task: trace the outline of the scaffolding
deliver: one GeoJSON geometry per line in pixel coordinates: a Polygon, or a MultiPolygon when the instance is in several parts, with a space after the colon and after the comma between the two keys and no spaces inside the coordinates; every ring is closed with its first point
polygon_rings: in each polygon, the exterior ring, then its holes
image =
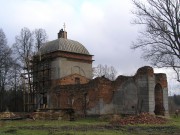
{"type": "Polygon", "coordinates": [[[27,73],[23,73],[23,84],[24,93],[23,97],[24,105],[24,111],[26,112],[30,112],[35,110],[39,108],[43,108],[46,104],[47,106],[47,93],[51,86],[51,65],[50,61],[52,60],[51,57],[47,57],[42,59],[40,55],[35,55],[31,61],[31,67],[30,65],[31,71],[28,73],[30,74],[31,82],[30,84],[26,85],[27,84],[26,77],[27,73]],[[31,85],[32,90],[29,90],[28,85],[30,86],[31,85]]]}

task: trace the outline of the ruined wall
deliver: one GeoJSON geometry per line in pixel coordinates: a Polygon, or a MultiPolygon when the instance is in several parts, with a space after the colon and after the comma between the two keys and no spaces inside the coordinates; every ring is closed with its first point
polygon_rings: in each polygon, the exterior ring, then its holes
{"type": "MultiPolygon", "coordinates": [[[[88,84],[64,85],[60,85],[51,90],[50,94],[49,92],[51,103],[50,101],[51,105],[49,105],[53,108],[73,108],[78,115],[84,115],[86,114],[88,110],[95,107],[98,103],[99,96],[98,98],[98,96],[99,94],[96,88],[98,88],[97,87],[94,81],[88,84]],[[58,95],[58,98],[55,97],[58,95]]],[[[95,114],[99,114],[99,108],[95,109],[97,110],[94,109],[92,115],[95,114]]]]}
{"type": "MultiPolygon", "coordinates": [[[[138,103],[137,97],[138,99],[137,95],[138,96],[137,94],[138,90],[133,77],[122,77],[118,79],[121,82],[121,86],[120,84],[115,91],[113,99],[114,109],[115,113],[131,114],[135,114],[137,106],[137,101],[138,103]]],[[[116,83],[118,84],[118,80],[116,83]]]]}
{"type": "Polygon", "coordinates": [[[165,111],[165,115],[169,115],[168,109],[169,111],[168,102],[168,87],[166,74],[158,73],[160,74],[155,74],[155,82],[156,84],[160,84],[162,88],[163,94],[162,92],[163,96],[162,94],[163,100],[162,98],[164,110],[165,111]]]}
{"type": "Polygon", "coordinates": [[[112,81],[109,80],[103,77],[101,78],[99,78],[98,86],[99,96],[99,103],[100,115],[105,114],[112,114],[113,112],[113,103],[112,105],[113,92],[112,81]]]}
{"type": "Polygon", "coordinates": [[[140,111],[144,112],[148,112],[152,113],[150,107],[151,109],[151,104],[152,106],[154,105],[153,101],[154,99],[153,95],[154,87],[152,86],[153,82],[153,78],[154,72],[152,68],[147,66],[145,67],[139,68],[135,76],[136,80],[136,82],[138,89],[138,97],[139,103],[138,107],[140,111]]]}
{"type": "Polygon", "coordinates": [[[51,102],[50,100],[51,105],[50,106],[54,108],[54,107],[58,107],[67,108],[72,107],[75,111],[76,113],[80,115],[84,115],[86,113],[89,115],[98,115],[110,113],[110,114],[114,113],[112,111],[112,106],[108,105],[111,103],[112,103],[113,92],[112,83],[111,81],[103,77],[101,78],[97,78],[93,80],[86,84],[66,85],[60,85],[52,89],[50,93],[49,93],[51,102]],[[58,94],[58,99],[57,97],[58,94]]]}
{"type": "Polygon", "coordinates": [[[115,81],[111,81],[103,77],[99,77],[92,80],[87,83],[76,85],[69,85],[59,86],[52,89],[51,93],[51,99],[56,101],[51,102],[53,107],[60,107],[64,108],[71,107],[74,109],[77,114],[84,115],[94,115],[115,114],[134,114],[138,112],[148,112],[154,114],[155,108],[155,88],[156,84],[160,84],[162,87],[162,97],[163,105],[165,109],[165,114],[168,113],[168,109],[167,100],[168,102],[167,93],[167,82],[165,74],[154,74],[152,67],[141,67],[134,76],[119,76],[115,81]]]}

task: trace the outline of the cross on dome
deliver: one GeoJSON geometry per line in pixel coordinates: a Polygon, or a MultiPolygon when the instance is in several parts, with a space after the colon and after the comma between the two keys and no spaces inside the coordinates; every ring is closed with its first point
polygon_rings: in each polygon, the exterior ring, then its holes
{"type": "Polygon", "coordinates": [[[63,26],[64,28],[64,32],[66,27],[65,23],[64,22],[63,26]]]}

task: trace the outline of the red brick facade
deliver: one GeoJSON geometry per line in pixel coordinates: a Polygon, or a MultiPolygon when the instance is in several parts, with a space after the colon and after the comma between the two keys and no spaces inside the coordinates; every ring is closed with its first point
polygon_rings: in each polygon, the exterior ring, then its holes
{"type": "MultiPolygon", "coordinates": [[[[120,94],[121,92],[124,88],[125,90],[128,85],[138,88],[143,86],[137,86],[139,85],[137,82],[138,78],[142,78],[142,74],[145,78],[148,77],[156,78],[155,82],[154,86],[156,85],[155,84],[159,84],[163,87],[161,88],[166,88],[167,86],[167,82],[165,74],[154,74],[153,69],[149,67],[144,67],[137,71],[137,72],[135,76],[128,77],[126,76],[119,76],[115,81],[111,81],[103,77],[98,78],[91,80],[87,80],[83,77],[76,74],[60,79],[58,83],[56,84],[61,84],[51,89],[50,96],[51,101],[50,106],[54,108],[72,108],[75,110],[76,114],[82,115],[89,114],[99,115],[101,114],[101,110],[105,110],[103,108],[109,108],[114,104],[113,106],[117,106],[115,105],[120,103],[117,102],[123,102],[121,98],[125,98],[121,95],[117,96],[120,91],[120,94]],[[74,84],[74,80],[71,79],[76,77],[80,77],[83,83],[79,84],[74,84]],[[117,101],[116,102],[115,97],[117,97],[117,101]],[[119,89],[123,89],[121,90],[119,91],[119,89]],[[102,101],[102,106],[101,104],[102,101]]],[[[148,85],[148,81],[143,84],[144,86],[142,96],[145,96],[145,100],[147,96],[143,94],[146,90],[148,94],[149,89],[146,85],[148,85]]],[[[107,114],[111,114],[116,113],[111,108],[107,113],[107,114]]],[[[163,97],[162,93],[161,92],[161,97],[163,97]]],[[[132,102],[134,100],[132,97],[132,102]]],[[[149,102],[148,100],[147,98],[147,102],[149,102]]],[[[106,113],[106,110],[105,112],[102,113],[106,113]]],[[[153,99],[156,100],[158,99],[153,99]]]]}

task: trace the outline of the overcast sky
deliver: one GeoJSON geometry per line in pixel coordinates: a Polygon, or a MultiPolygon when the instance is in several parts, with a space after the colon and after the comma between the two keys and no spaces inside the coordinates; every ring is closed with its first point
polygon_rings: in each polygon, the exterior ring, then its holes
{"type": "MultiPolygon", "coordinates": [[[[45,29],[48,35],[48,41],[52,40],[57,39],[57,34],[62,27],[63,29],[63,24],[66,23],[66,30],[68,34],[68,38],[74,40],[78,41],[84,45],[94,57],[93,56],[94,61],[93,66],[100,64],[106,65],[113,66],[118,70],[119,74],[126,75],[134,75],[138,68],[149,64],[142,59],[141,58],[141,50],[134,50],[136,51],[130,49],[132,42],[136,40],[138,31],[142,29],[137,26],[131,24],[134,16],[131,13],[133,6],[130,0],[0,0],[0,28],[2,28],[5,33],[8,40],[8,44],[11,45],[14,43],[15,36],[19,35],[20,31],[23,27],[27,27],[31,30],[34,30],[36,28],[41,28],[45,29]]],[[[179,87],[176,82],[170,74],[167,70],[162,70],[155,69],[155,72],[163,72],[168,73],[169,87],[171,89],[178,89],[179,87]]],[[[175,92],[172,91],[171,94],[175,92]]]]}

